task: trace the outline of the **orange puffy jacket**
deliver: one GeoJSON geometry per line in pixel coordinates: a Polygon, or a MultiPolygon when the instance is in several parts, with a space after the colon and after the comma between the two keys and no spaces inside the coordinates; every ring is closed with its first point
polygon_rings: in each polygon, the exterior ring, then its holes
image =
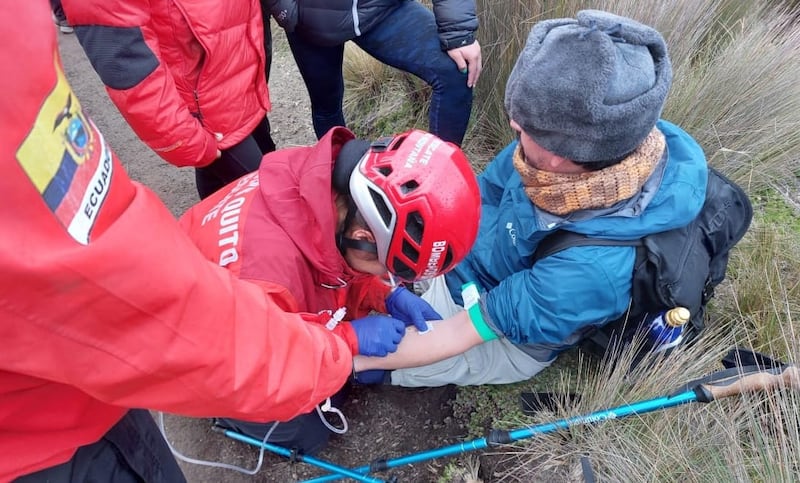
{"type": "Polygon", "coordinates": [[[77,447],[96,441],[121,418],[128,407],[140,407],[199,417],[222,416],[259,421],[286,420],[308,411],[343,385],[351,370],[352,355],[343,341],[319,325],[306,323],[302,315],[282,312],[257,285],[239,280],[228,271],[206,260],[178,227],[174,218],[150,190],[130,180],[100,133],[81,109],[62,72],[47,1],[0,2],[0,65],[14,66],[14,74],[0,77],[0,187],[5,203],[0,215],[0,341],[0,482],[69,460],[77,447]]]}
{"type": "Polygon", "coordinates": [[[270,108],[265,72],[264,31],[259,0],[63,0],[63,7],[91,63],[106,87],[109,96],[140,138],[165,160],[177,166],[206,166],[215,159],[217,149],[225,149],[238,143],[251,133],[270,108]]]}

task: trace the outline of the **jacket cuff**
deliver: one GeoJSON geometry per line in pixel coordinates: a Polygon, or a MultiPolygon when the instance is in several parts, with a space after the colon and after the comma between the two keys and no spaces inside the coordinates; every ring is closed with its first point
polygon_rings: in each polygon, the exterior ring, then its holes
{"type": "Polygon", "coordinates": [[[355,331],[350,322],[341,322],[334,328],[332,332],[342,338],[348,346],[352,354],[355,355],[359,354],[358,340],[355,331]]]}
{"type": "Polygon", "coordinates": [[[464,35],[445,39],[440,36],[440,46],[443,51],[448,51],[457,48],[465,46],[470,45],[475,42],[475,32],[469,32],[464,35]]]}
{"type": "Polygon", "coordinates": [[[218,145],[213,135],[209,133],[206,133],[210,139],[207,140],[204,153],[199,163],[194,167],[205,167],[213,163],[217,159],[216,154],[218,149],[218,145]]]}

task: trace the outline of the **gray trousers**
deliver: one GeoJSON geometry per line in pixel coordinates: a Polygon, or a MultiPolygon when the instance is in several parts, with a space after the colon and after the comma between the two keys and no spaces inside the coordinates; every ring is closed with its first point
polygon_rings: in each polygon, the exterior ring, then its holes
{"type": "MultiPolygon", "coordinates": [[[[529,379],[550,365],[552,361],[540,362],[531,357],[505,338],[500,338],[475,346],[463,353],[429,365],[414,368],[398,369],[391,372],[391,384],[408,387],[434,387],[448,384],[465,385],[501,384],[518,382],[529,379]]],[[[421,297],[429,303],[445,319],[465,309],[453,301],[443,277],[439,276],[432,280],[430,285],[421,297]]],[[[435,335],[435,329],[429,333],[435,335]]]]}

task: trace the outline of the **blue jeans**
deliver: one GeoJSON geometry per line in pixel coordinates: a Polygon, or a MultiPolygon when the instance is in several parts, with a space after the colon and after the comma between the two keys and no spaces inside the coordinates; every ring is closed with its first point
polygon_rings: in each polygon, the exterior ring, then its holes
{"type": "MultiPolygon", "coordinates": [[[[380,23],[353,40],[363,50],[381,62],[412,74],[422,79],[432,87],[432,93],[429,111],[429,131],[446,140],[460,145],[467,128],[472,106],[472,89],[466,86],[467,76],[459,71],[455,63],[440,47],[434,15],[431,10],[413,0],[403,2],[380,23]]],[[[328,46],[314,45],[295,32],[287,34],[288,41],[298,67],[308,90],[311,103],[313,126],[316,134],[319,139],[333,126],[346,126],[342,109],[344,86],[342,71],[344,45],[328,46]]]]}

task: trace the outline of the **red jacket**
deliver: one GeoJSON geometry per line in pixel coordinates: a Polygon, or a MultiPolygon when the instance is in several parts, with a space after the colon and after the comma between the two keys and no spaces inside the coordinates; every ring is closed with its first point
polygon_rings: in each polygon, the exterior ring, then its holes
{"type": "Polygon", "coordinates": [[[176,166],[205,166],[214,160],[217,149],[225,149],[242,141],[264,117],[270,106],[265,74],[264,32],[259,0],[63,0],[63,6],[89,59],[103,82],[112,100],[140,138],[163,158],[176,166]],[[215,133],[221,133],[221,140],[215,140],[215,133]]]}
{"type": "Polygon", "coordinates": [[[0,65],[14,66],[14,75],[0,76],[0,189],[5,205],[0,214],[0,341],[0,482],[69,460],[77,447],[96,441],[132,406],[202,417],[221,416],[259,421],[286,420],[308,411],[343,385],[351,370],[351,354],[345,343],[320,326],[304,322],[304,316],[284,312],[256,285],[242,281],[202,256],[151,190],[131,181],[99,132],[81,109],[63,75],[47,1],[0,2],[0,65]]]}
{"type": "Polygon", "coordinates": [[[315,312],[347,307],[347,320],[363,316],[373,310],[386,313],[384,301],[391,288],[377,277],[353,273],[336,246],[335,236],[338,219],[334,203],[331,176],[334,161],[343,144],[355,137],[348,129],[340,127],[331,130],[314,146],[283,149],[265,155],[258,171],[245,176],[197,204],[181,217],[180,223],[207,258],[229,269],[239,277],[259,284],[286,310],[315,312]]]}

